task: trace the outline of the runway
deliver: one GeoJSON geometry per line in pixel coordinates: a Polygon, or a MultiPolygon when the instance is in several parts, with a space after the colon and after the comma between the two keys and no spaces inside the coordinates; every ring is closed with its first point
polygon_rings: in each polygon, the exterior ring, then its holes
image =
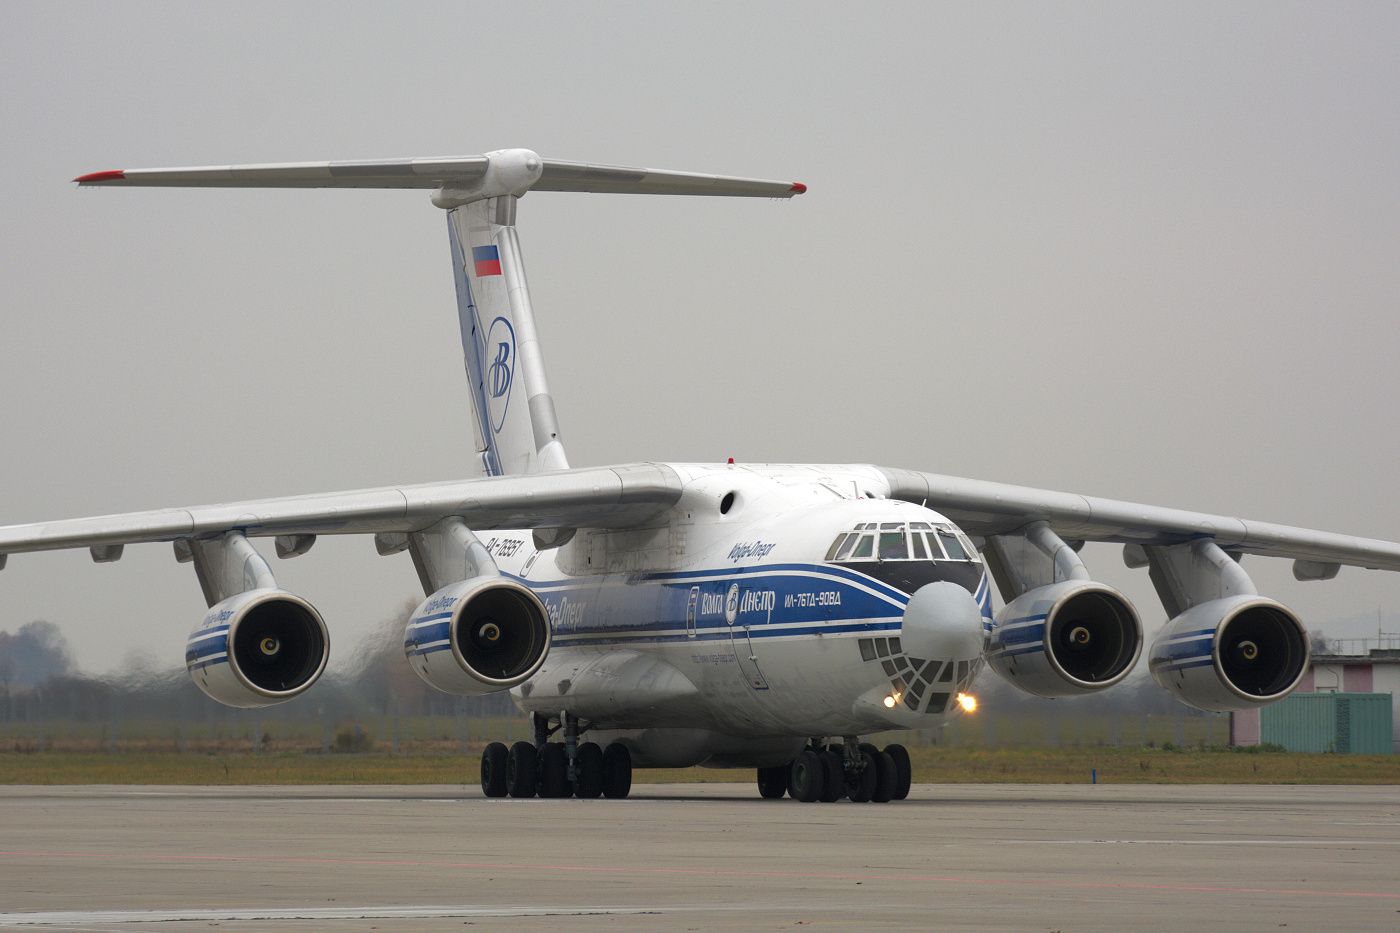
{"type": "Polygon", "coordinates": [[[217,929],[248,931],[510,929],[781,930],[795,929],[1122,930],[1394,929],[1400,926],[1400,787],[1308,787],[917,785],[910,800],[890,805],[761,801],[749,785],[637,785],[629,801],[487,800],[473,787],[0,787],[0,929],[170,933],[217,929]]]}

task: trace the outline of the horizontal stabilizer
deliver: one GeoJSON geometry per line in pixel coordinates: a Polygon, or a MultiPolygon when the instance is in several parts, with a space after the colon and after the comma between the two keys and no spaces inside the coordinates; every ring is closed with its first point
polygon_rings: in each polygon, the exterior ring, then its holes
{"type": "Polygon", "coordinates": [[[523,194],[526,190],[786,198],[805,192],[806,186],[800,183],[545,159],[528,150],[508,149],[476,156],[358,161],[312,162],[115,170],[90,173],[73,179],[81,186],[257,187],[286,188],[479,189],[490,184],[492,174],[501,174],[504,188],[484,192],[488,195],[523,194]]]}

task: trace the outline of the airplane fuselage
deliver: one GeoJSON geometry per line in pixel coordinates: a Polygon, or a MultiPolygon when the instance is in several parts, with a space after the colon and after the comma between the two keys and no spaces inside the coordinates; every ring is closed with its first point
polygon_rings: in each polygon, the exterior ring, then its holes
{"type": "Polygon", "coordinates": [[[927,583],[946,580],[964,588],[976,600],[988,627],[992,620],[988,580],[974,547],[944,516],[912,503],[885,499],[880,475],[853,467],[671,465],[686,483],[682,500],[652,527],[622,531],[583,531],[562,547],[537,551],[529,531],[483,533],[481,538],[503,573],[527,586],[541,599],[549,615],[553,644],[541,670],[512,694],[522,710],[549,715],[566,708],[600,732],[627,739],[639,764],[750,763],[786,757],[805,737],[861,734],[891,729],[934,727],[960,708],[954,698],[975,677],[981,658],[910,658],[899,645],[904,613],[912,593],[927,583]]]}

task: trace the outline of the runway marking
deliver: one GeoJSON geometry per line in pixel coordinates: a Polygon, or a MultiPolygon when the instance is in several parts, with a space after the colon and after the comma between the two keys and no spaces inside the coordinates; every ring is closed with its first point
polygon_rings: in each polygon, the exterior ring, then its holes
{"type": "Polygon", "coordinates": [[[316,908],[267,908],[65,911],[0,913],[0,926],[42,926],[84,924],[117,924],[149,922],[309,920],[378,919],[429,919],[452,918],[623,915],[642,915],[695,908],[665,908],[598,906],[496,906],[460,905],[456,906],[379,906],[316,908]]]}
{"type": "Polygon", "coordinates": [[[1037,844],[1048,845],[1169,845],[1192,846],[1229,846],[1233,845],[1254,846],[1377,846],[1400,847],[1400,840],[1387,840],[1375,839],[1357,840],[1339,839],[1335,840],[1318,839],[1274,840],[1269,839],[1207,840],[1172,839],[998,839],[997,842],[1021,845],[1037,844]]]}
{"type": "Polygon", "coordinates": [[[987,877],[909,873],[876,873],[797,871],[736,868],[703,868],[676,866],[579,865],[575,864],[480,862],[446,860],[256,855],[122,853],[46,850],[0,850],[0,858],[47,858],[122,862],[143,861],[161,863],[239,863],[427,868],[505,872],[653,876],[686,876],[700,878],[758,878],[823,881],[884,881],[957,884],[1007,888],[1116,891],[1139,891],[1319,898],[1343,898],[1400,901],[1400,892],[1256,887],[1215,884],[1090,881],[1071,881],[1061,878],[987,877]]]}

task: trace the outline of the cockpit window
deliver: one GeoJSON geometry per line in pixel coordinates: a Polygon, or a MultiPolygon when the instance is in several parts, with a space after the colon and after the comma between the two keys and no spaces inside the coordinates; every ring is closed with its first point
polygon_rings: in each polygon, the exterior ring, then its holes
{"type": "Polygon", "coordinates": [[[944,530],[940,530],[939,535],[942,539],[944,546],[950,560],[968,560],[967,553],[959,539],[950,531],[944,530]]]}
{"type": "Polygon", "coordinates": [[[830,561],[835,560],[840,548],[852,536],[848,534],[843,534],[838,536],[829,549],[825,557],[825,561],[830,561]]]}
{"type": "Polygon", "coordinates": [[[907,560],[909,556],[905,533],[901,530],[898,531],[883,531],[880,535],[880,560],[907,560]]]}
{"type": "Polygon", "coordinates": [[[839,545],[835,556],[835,560],[842,560],[846,559],[854,548],[859,539],[859,535],[855,534],[844,535],[844,541],[837,540],[839,545]]]}
{"type": "Polygon", "coordinates": [[[954,528],[932,525],[925,522],[907,523],[862,523],[854,526],[853,530],[838,534],[828,550],[825,559],[830,562],[870,560],[891,561],[980,561],[979,556],[969,540],[954,528]]]}
{"type": "Polygon", "coordinates": [[[937,533],[931,531],[925,536],[929,548],[931,560],[942,560],[946,559],[943,549],[940,543],[937,533]]]}

